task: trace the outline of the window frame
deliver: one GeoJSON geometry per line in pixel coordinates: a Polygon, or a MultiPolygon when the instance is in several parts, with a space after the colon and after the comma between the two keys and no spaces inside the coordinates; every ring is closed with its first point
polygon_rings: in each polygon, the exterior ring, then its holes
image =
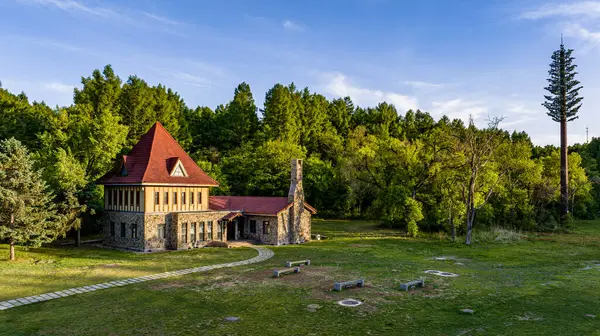
{"type": "Polygon", "coordinates": [[[196,222],[192,222],[191,224],[190,222],[190,241],[191,243],[195,243],[196,241],[196,222]]]}
{"type": "Polygon", "coordinates": [[[129,190],[124,190],[124,206],[129,206],[129,190]]]}
{"type": "Polygon", "coordinates": [[[194,205],[194,194],[195,194],[194,192],[190,192],[190,205],[194,205]]]}
{"type": "Polygon", "coordinates": [[[177,192],[173,192],[173,205],[177,205],[178,204],[177,195],[178,193],[177,192]]]}
{"type": "Polygon", "coordinates": [[[111,237],[115,237],[116,233],[116,229],[115,225],[116,226],[115,222],[111,221],[109,225],[109,233],[111,237]]]}
{"type": "Polygon", "coordinates": [[[119,224],[121,225],[120,228],[120,236],[121,238],[125,238],[126,236],[126,223],[122,222],[119,224]]]}
{"type": "Polygon", "coordinates": [[[163,203],[164,205],[168,205],[169,203],[169,192],[164,192],[163,199],[163,203]]]}
{"type": "Polygon", "coordinates": [[[131,226],[131,235],[132,239],[138,239],[137,224],[138,223],[132,223],[131,226]]]}
{"type": "Polygon", "coordinates": [[[214,240],[212,226],[213,221],[207,221],[207,235],[208,241],[212,241],[214,240]]]}
{"type": "Polygon", "coordinates": [[[160,192],[154,192],[154,205],[160,205],[160,192]]]}
{"type": "Polygon", "coordinates": [[[181,203],[182,205],[186,205],[186,192],[184,191],[182,192],[181,193],[181,203]]]}
{"type": "Polygon", "coordinates": [[[119,190],[119,206],[123,206],[123,190],[119,190]]]}
{"type": "Polygon", "coordinates": [[[263,234],[269,234],[270,232],[270,221],[263,221],[263,234]]]}
{"type": "Polygon", "coordinates": [[[202,191],[199,191],[198,194],[198,204],[201,205],[202,203],[202,191]]]}
{"type": "Polygon", "coordinates": [[[198,241],[204,242],[205,240],[205,236],[204,238],[205,233],[205,229],[206,223],[204,222],[199,222],[198,229],[198,241]]]}
{"type": "Polygon", "coordinates": [[[188,243],[188,236],[187,227],[187,223],[181,223],[181,229],[180,236],[182,241],[180,242],[183,243],[188,243]]]}
{"type": "Polygon", "coordinates": [[[165,239],[166,235],[166,224],[158,224],[157,227],[157,237],[160,239],[165,239]]]}
{"type": "Polygon", "coordinates": [[[111,206],[112,204],[112,191],[111,189],[107,187],[106,190],[107,188],[107,202],[108,206],[111,206]]]}

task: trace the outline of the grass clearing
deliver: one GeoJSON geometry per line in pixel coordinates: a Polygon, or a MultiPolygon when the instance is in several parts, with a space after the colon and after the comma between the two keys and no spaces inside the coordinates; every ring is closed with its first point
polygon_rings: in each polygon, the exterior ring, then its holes
{"type": "MultiPolygon", "coordinates": [[[[272,247],[275,257],[262,263],[228,269],[222,269],[84,294],[0,312],[0,334],[15,335],[280,335],[546,335],[600,335],[600,265],[600,221],[580,221],[574,234],[526,234],[522,240],[508,244],[492,242],[470,246],[440,240],[433,235],[428,238],[407,238],[395,230],[381,228],[372,222],[354,221],[315,221],[312,232],[326,235],[329,239],[301,245],[272,247]],[[311,259],[312,266],[304,267],[301,273],[272,279],[272,269],[282,268],[286,260],[311,259]],[[333,282],[361,278],[366,278],[366,287],[332,292],[333,282]],[[399,283],[425,276],[426,288],[407,292],[399,291],[399,283]],[[364,302],[359,307],[341,307],[335,302],[350,297],[364,302]],[[430,269],[456,273],[460,277],[446,278],[422,273],[430,269]],[[241,317],[239,322],[224,321],[227,316],[241,317]],[[475,310],[473,315],[459,311],[466,308],[475,310]],[[433,260],[445,255],[447,260],[433,260]]],[[[188,253],[206,261],[220,258],[243,259],[253,256],[255,252],[235,249],[201,249],[187,252],[168,253],[170,270],[176,269],[174,263],[186,263],[188,253]],[[236,253],[251,253],[242,257],[236,253]]],[[[130,253],[98,260],[96,256],[117,251],[84,251],[79,258],[92,265],[112,264],[111,258],[132,262],[131,267],[142,261],[130,253]]],[[[109,267],[100,269],[98,275],[114,270],[109,267]]],[[[0,272],[2,284],[11,278],[0,272]]],[[[158,262],[149,269],[167,267],[158,262]]],[[[53,251],[39,251],[41,257],[53,251]]],[[[1,272],[8,266],[0,262],[1,272]]],[[[21,290],[7,286],[14,292],[21,290]]]]}

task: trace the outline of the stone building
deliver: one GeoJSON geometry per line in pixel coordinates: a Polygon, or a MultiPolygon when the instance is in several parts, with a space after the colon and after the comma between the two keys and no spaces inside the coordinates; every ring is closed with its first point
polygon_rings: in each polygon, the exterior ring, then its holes
{"type": "Polygon", "coordinates": [[[224,242],[239,240],[253,240],[266,244],[276,245],[301,243],[310,240],[311,228],[311,217],[317,211],[305,202],[302,184],[302,159],[292,159],[291,181],[288,197],[209,196],[211,188],[219,184],[206,174],[189,156],[158,121],[147,133],[142,136],[129,155],[124,156],[118,167],[98,180],[98,184],[103,185],[105,210],[101,222],[105,234],[104,245],[146,251],[168,249],[181,249],[203,246],[215,241],[224,242]]]}

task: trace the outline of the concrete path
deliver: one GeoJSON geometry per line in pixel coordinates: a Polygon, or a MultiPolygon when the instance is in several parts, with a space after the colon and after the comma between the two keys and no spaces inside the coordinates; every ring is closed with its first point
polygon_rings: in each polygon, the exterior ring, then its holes
{"type": "Polygon", "coordinates": [[[274,255],[274,252],[264,247],[251,247],[258,251],[259,255],[253,258],[241,261],[227,263],[180,270],[149,275],[135,278],[125,279],[99,284],[68,289],[60,291],[33,296],[4,301],[0,301],[0,310],[5,310],[11,308],[34,303],[46,301],[88,292],[115,287],[119,287],[151,280],[160,279],[188,274],[208,271],[213,269],[234,267],[256,263],[269,259],[274,255]]]}

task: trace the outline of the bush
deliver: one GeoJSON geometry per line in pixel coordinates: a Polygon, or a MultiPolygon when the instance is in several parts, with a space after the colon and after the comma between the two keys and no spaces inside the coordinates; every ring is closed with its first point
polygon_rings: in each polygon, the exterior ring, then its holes
{"type": "Polygon", "coordinates": [[[507,244],[519,242],[523,239],[523,235],[518,231],[513,230],[499,227],[494,227],[487,230],[474,230],[472,239],[473,243],[484,243],[482,244],[491,243],[496,243],[507,244]]]}

